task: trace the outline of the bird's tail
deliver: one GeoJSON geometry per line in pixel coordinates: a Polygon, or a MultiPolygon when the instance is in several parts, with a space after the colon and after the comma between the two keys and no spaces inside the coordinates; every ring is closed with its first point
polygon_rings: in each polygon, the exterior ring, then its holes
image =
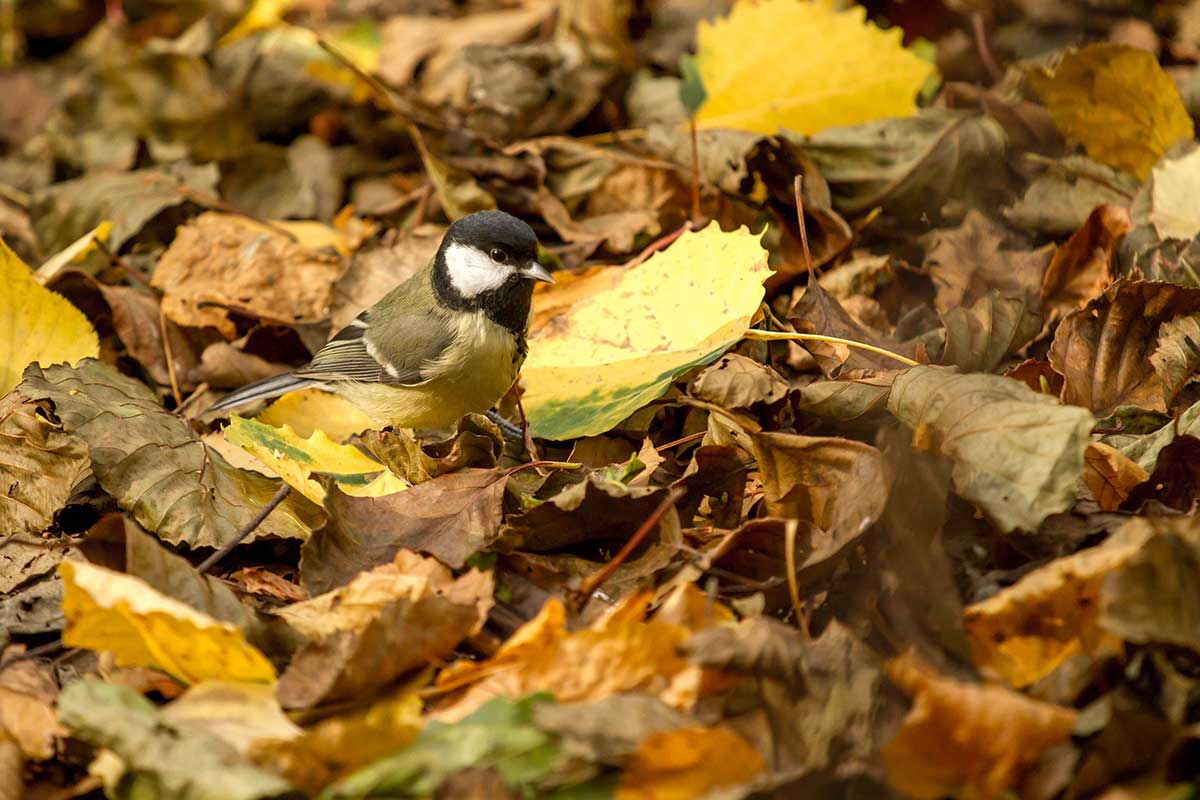
{"type": "Polygon", "coordinates": [[[205,413],[222,412],[260,400],[277,397],[288,392],[319,385],[319,381],[296,377],[293,373],[288,372],[249,384],[227,395],[223,399],[209,407],[205,413]]]}

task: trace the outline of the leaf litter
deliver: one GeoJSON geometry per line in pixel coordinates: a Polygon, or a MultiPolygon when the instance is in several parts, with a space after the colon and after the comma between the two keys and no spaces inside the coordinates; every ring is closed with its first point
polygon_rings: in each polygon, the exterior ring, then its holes
{"type": "Polygon", "coordinates": [[[0,87],[17,99],[0,116],[0,795],[188,798],[577,797],[1184,798],[1200,783],[1200,526],[1200,217],[1195,213],[1200,29],[1195,4],[1086,3],[864,4],[790,0],[476,0],[230,0],[181,4],[49,0],[0,11],[0,87]],[[477,208],[503,208],[532,224],[557,283],[537,290],[521,391],[496,407],[502,422],[529,418],[528,438],[480,414],[439,432],[392,429],[317,389],[288,394],[248,418],[204,414],[224,392],[302,364],[336,331],[427,262],[450,221],[477,208]]]}

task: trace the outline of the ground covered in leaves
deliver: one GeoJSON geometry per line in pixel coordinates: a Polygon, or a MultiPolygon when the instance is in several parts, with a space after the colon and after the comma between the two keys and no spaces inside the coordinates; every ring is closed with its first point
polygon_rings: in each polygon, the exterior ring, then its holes
{"type": "MultiPolygon", "coordinates": [[[[1111,0],[852,3],[790,0],[16,0],[0,9],[0,798],[259,798],[1084,798],[1171,800],[1193,797],[1200,772],[1200,317],[1200,3],[1111,0]],[[225,420],[204,412],[222,393],[304,362],[335,331],[430,259],[449,221],[480,208],[503,208],[534,225],[558,282],[537,292],[521,389],[530,435],[522,442],[476,414],[447,431],[400,431],[311,389],[225,420]],[[233,552],[210,568],[203,563],[287,488],[287,495],[233,552]]],[[[497,410],[519,418],[512,395],[497,410]]]]}

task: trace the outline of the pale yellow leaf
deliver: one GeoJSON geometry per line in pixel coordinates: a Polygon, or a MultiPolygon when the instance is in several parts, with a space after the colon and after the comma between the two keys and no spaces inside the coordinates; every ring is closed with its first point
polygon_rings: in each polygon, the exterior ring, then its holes
{"type": "Polygon", "coordinates": [[[82,263],[90,254],[98,249],[98,242],[106,243],[113,227],[111,222],[104,221],[70,245],[48,259],[36,270],[35,277],[38,282],[44,285],[49,279],[64,269],[82,263]]]}
{"type": "Polygon", "coordinates": [[[760,236],[743,229],[724,233],[715,222],[699,232],[686,232],[673,245],[632,269],[612,267],[584,279],[595,284],[597,292],[582,291],[578,282],[565,283],[572,300],[565,304],[556,299],[556,286],[535,295],[535,315],[542,325],[530,334],[530,353],[522,371],[523,403],[534,435],[559,440],[603,433],[666,391],[673,379],[693,366],[708,363],[743,336],[763,297],[762,283],[771,272],[760,236]],[[556,314],[538,317],[538,307],[555,305],[556,314]]]}
{"type": "Polygon", "coordinates": [[[866,20],[866,9],[858,5],[837,11],[831,3],[794,0],[740,0],[726,18],[700,23],[697,30],[698,52],[696,60],[707,97],[696,116],[697,125],[704,128],[724,127],[774,134],[782,127],[806,135],[829,127],[852,125],[882,118],[913,115],[918,91],[935,70],[933,65],[901,46],[903,32],[898,28],[882,30],[866,20]]]}
{"type": "Polygon", "coordinates": [[[1200,234],[1200,208],[1197,208],[1196,198],[1200,196],[1200,148],[1182,157],[1161,162],[1153,170],[1149,219],[1160,237],[1188,241],[1200,234]]]}
{"type": "Polygon", "coordinates": [[[385,423],[371,418],[355,405],[338,395],[316,389],[304,389],[285,394],[262,411],[255,419],[259,422],[276,427],[287,425],[299,436],[307,438],[318,430],[323,430],[332,440],[341,442],[362,431],[383,428],[385,423]]]}
{"type": "Polygon", "coordinates": [[[64,362],[72,364],[86,357],[96,357],[100,351],[97,334],[82,312],[61,296],[40,286],[29,269],[13,251],[0,238],[0,286],[5,287],[0,294],[0,396],[6,394],[20,382],[22,372],[29,363],[38,362],[44,366],[64,362]]]}
{"type": "Polygon", "coordinates": [[[261,652],[246,642],[241,631],[235,625],[215,619],[157,591],[141,579],[84,562],[65,561],[58,567],[63,583],[63,613],[67,621],[62,638],[65,646],[111,652],[118,666],[147,666],[162,670],[189,684],[209,679],[249,682],[273,682],[276,676],[274,668],[261,652]]]}
{"type": "Polygon", "coordinates": [[[326,494],[324,485],[313,476],[319,474],[332,476],[340,486],[357,496],[375,497],[408,488],[408,483],[393,474],[390,480],[379,481],[380,473],[391,474],[385,466],[351,445],[335,443],[323,430],[317,430],[307,437],[301,437],[286,424],[278,428],[234,415],[222,432],[227,440],[247,450],[290,486],[315,503],[322,504],[326,494]]]}
{"type": "Polygon", "coordinates": [[[1150,52],[1130,46],[1097,42],[1069,52],[1053,70],[1039,70],[1029,74],[1029,83],[1046,104],[1060,132],[1068,139],[1081,145],[1094,160],[1144,179],[1161,156],[1175,143],[1193,137],[1193,124],[1177,88],[1150,52]]]}

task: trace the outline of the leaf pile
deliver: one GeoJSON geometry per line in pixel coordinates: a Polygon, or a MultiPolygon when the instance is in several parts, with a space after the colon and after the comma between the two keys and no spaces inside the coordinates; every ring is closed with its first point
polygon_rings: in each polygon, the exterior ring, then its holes
{"type": "Polygon", "coordinates": [[[1186,798],[1200,782],[1200,151],[1200,7],[1196,2],[848,3],[823,0],[355,0],[47,0],[0,4],[0,563],[0,798],[702,798],[1186,798]],[[226,419],[205,412],[225,392],[306,362],[327,338],[428,262],[453,219],[497,207],[531,223],[557,283],[537,288],[520,387],[493,410],[510,422],[528,416],[528,439],[477,413],[440,432],[390,428],[336,397],[309,389],[226,419]],[[211,566],[205,561],[247,527],[251,536],[211,566]]]}

